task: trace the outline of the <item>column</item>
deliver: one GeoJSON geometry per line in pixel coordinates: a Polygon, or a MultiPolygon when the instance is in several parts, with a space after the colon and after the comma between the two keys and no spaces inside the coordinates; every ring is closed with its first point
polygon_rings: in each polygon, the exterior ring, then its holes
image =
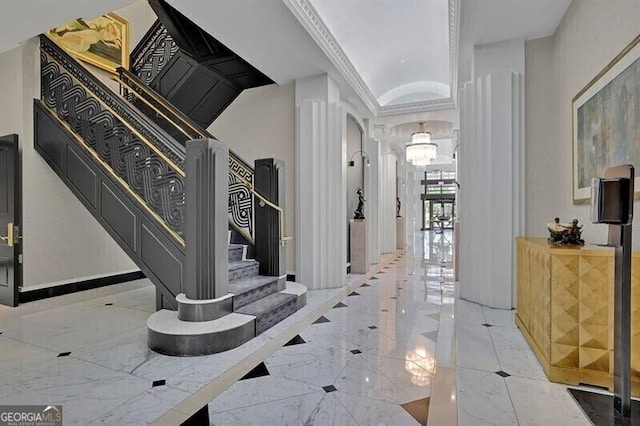
{"type": "Polygon", "coordinates": [[[346,239],[347,225],[345,220],[346,214],[346,169],[347,165],[346,144],[346,116],[340,104],[338,85],[326,74],[295,80],[296,116],[296,232],[296,280],[305,285],[310,289],[320,289],[342,287],[346,281],[346,239]]]}
{"type": "Polygon", "coordinates": [[[515,237],[524,233],[524,162],[523,109],[524,41],[512,41],[477,48],[474,57],[476,76],[474,81],[466,84],[460,91],[461,130],[460,135],[460,208],[461,212],[460,243],[460,298],[497,308],[509,309],[515,306],[515,237]]]}

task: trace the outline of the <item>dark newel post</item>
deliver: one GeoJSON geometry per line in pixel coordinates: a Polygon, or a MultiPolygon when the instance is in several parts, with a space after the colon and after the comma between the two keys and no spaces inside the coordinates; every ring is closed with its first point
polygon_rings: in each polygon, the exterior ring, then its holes
{"type": "Polygon", "coordinates": [[[228,193],[228,148],[218,141],[210,139],[200,139],[187,142],[186,146],[185,211],[184,235],[186,244],[185,254],[184,293],[188,299],[199,300],[216,299],[227,295],[228,279],[228,250],[227,245],[228,223],[227,213],[228,193]]]}
{"type": "MultiPolygon", "coordinates": [[[[258,197],[254,197],[255,239],[256,259],[260,264],[260,275],[281,277],[282,285],[286,284],[285,248],[281,243],[280,226],[278,211],[263,203],[258,197]]],[[[284,207],[284,163],[276,159],[260,159],[255,161],[255,168],[254,187],[256,191],[269,201],[281,207],[284,207]]]]}

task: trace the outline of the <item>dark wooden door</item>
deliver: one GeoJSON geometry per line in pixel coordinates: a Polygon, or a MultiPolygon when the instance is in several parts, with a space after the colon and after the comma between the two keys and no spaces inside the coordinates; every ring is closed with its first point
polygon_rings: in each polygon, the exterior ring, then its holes
{"type": "Polygon", "coordinates": [[[18,287],[21,283],[22,272],[21,257],[22,248],[21,231],[21,218],[20,161],[18,149],[18,136],[14,134],[0,137],[0,277],[0,304],[11,306],[18,306],[18,287]]]}

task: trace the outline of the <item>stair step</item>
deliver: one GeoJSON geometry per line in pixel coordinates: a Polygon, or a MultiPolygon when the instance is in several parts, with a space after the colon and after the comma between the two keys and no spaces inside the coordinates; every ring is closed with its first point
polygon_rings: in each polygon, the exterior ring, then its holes
{"type": "Polygon", "coordinates": [[[235,311],[237,313],[256,316],[256,335],[260,334],[297,311],[297,298],[295,294],[275,293],[247,305],[235,311]]]}
{"type": "Polygon", "coordinates": [[[271,294],[276,293],[279,291],[278,285],[279,281],[278,277],[266,276],[262,276],[258,275],[253,277],[239,279],[239,280],[229,283],[228,291],[234,295],[233,302],[234,310],[254,302],[271,294]]]}
{"type": "Polygon", "coordinates": [[[242,261],[243,259],[244,247],[243,245],[233,244],[229,244],[228,249],[228,261],[231,262],[242,261]]]}
{"type": "Polygon", "coordinates": [[[178,319],[177,312],[163,309],[152,314],[147,320],[148,338],[148,345],[153,351],[173,356],[195,356],[212,354],[228,350],[241,345],[255,336],[255,317],[232,313],[216,320],[200,322],[182,321],[178,319]]]}
{"type": "Polygon", "coordinates": [[[229,262],[228,265],[228,279],[230,283],[238,280],[243,278],[247,278],[258,275],[259,263],[253,260],[243,260],[245,261],[229,262]]]}

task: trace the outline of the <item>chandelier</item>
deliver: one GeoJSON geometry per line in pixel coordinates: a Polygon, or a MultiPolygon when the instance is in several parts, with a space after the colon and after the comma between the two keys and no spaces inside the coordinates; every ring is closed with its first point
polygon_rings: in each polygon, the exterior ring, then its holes
{"type": "Polygon", "coordinates": [[[437,158],[437,145],[431,142],[431,137],[430,133],[424,130],[424,123],[420,121],[418,132],[412,134],[412,143],[406,146],[406,160],[416,166],[424,166],[432,163],[437,158]]]}

